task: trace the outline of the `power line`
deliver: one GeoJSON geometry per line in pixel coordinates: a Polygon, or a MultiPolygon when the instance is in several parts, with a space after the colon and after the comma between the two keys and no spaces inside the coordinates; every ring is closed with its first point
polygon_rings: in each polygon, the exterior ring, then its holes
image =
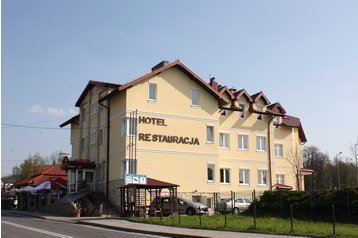
{"type": "MultiPolygon", "coordinates": [[[[35,129],[41,129],[58,130],[70,130],[71,128],[51,127],[47,127],[33,126],[24,125],[8,123],[1,123],[2,126],[16,127],[20,128],[35,129]]],[[[104,126],[102,127],[90,127],[72,128],[73,129],[77,130],[84,129],[98,129],[106,127],[104,126]]]]}
{"type": "Polygon", "coordinates": [[[3,127],[4,126],[17,127],[21,128],[36,129],[57,129],[55,130],[62,129],[71,129],[69,128],[65,128],[49,127],[41,127],[35,126],[21,125],[17,124],[5,123],[1,123],[3,127]]]}

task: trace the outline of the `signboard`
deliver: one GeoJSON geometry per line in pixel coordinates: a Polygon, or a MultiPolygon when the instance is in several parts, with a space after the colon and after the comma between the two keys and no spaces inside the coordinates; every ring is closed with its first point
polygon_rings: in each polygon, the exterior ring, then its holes
{"type": "Polygon", "coordinates": [[[135,184],[146,185],[147,183],[147,177],[146,175],[130,174],[126,174],[125,177],[125,182],[126,186],[128,184],[135,184]]]}

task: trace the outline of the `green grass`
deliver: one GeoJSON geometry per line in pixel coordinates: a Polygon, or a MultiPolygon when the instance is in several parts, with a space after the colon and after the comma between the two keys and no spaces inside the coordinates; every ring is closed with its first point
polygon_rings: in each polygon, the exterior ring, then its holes
{"type": "Polygon", "coordinates": [[[233,215],[229,214],[227,217],[226,227],[225,224],[225,215],[207,216],[201,216],[202,221],[200,226],[200,216],[181,216],[179,225],[179,216],[167,217],[163,217],[161,222],[161,217],[140,218],[135,216],[129,219],[136,222],[141,222],[153,224],[160,224],[168,226],[184,227],[189,228],[195,228],[232,231],[253,232],[263,233],[284,234],[319,237],[342,237],[349,238],[358,237],[358,225],[336,223],[336,235],[333,236],[333,228],[332,223],[322,222],[316,222],[297,220],[293,219],[293,232],[291,232],[291,224],[289,219],[285,219],[270,217],[262,217],[256,218],[256,229],[254,229],[254,221],[253,217],[240,215],[233,215]]]}

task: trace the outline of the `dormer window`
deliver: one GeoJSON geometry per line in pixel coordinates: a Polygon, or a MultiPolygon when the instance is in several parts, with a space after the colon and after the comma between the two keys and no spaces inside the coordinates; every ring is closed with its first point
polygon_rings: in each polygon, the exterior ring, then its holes
{"type": "Polygon", "coordinates": [[[241,110],[239,113],[240,118],[245,118],[245,104],[239,104],[239,107],[241,110]]]}
{"type": "Polygon", "coordinates": [[[222,116],[227,116],[228,114],[228,110],[224,109],[222,109],[221,108],[220,113],[222,116]]]}
{"type": "Polygon", "coordinates": [[[280,117],[276,116],[274,119],[274,124],[276,127],[277,129],[279,127],[280,123],[280,117]]]}
{"type": "MultiPolygon", "coordinates": [[[[257,106],[257,111],[263,112],[263,106],[257,106]]],[[[257,118],[258,120],[262,120],[262,114],[259,114],[257,118]]]]}

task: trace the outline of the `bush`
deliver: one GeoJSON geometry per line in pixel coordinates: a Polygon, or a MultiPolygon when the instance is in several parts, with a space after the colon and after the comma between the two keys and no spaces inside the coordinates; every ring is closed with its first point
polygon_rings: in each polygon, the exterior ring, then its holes
{"type": "Polygon", "coordinates": [[[259,200],[253,202],[246,213],[252,213],[254,204],[256,207],[258,215],[268,216],[279,216],[288,217],[290,214],[290,204],[293,208],[295,218],[322,220],[330,220],[332,217],[332,205],[335,205],[335,213],[337,221],[343,221],[358,222],[358,187],[353,188],[346,188],[338,190],[325,190],[315,191],[311,193],[304,191],[265,191],[259,200]]]}

